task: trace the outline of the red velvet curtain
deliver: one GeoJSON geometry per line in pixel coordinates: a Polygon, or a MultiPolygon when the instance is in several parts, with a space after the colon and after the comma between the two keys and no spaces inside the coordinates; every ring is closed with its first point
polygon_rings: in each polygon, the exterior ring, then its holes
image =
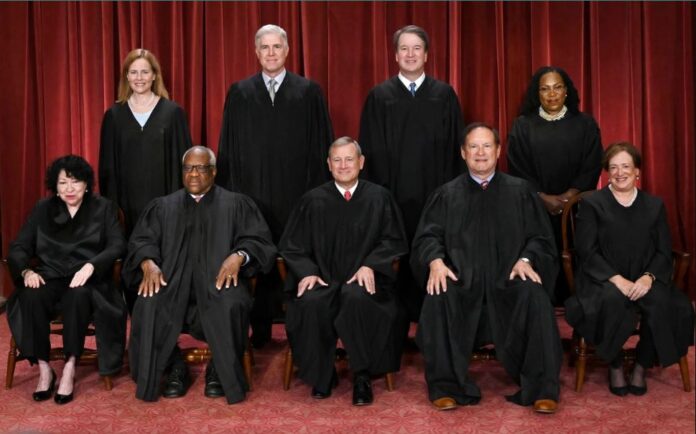
{"type": "MultiPolygon", "coordinates": [[[[582,109],[593,114],[600,125],[604,144],[626,139],[641,147],[645,161],[640,187],[665,198],[675,247],[696,253],[696,177],[694,83],[695,7],[693,3],[613,3],[519,2],[501,3],[393,2],[318,3],[281,2],[87,3],[0,3],[0,41],[4,50],[0,93],[4,102],[0,108],[0,224],[3,254],[37,199],[44,195],[43,173],[50,160],[72,151],[97,165],[102,112],[115,100],[120,63],[127,52],[136,47],[147,47],[159,57],[169,94],[186,109],[194,142],[217,148],[224,98],[229,85],[258,71],[253,46],[254,31],[263,24],[276,23],[287,29],[291,46],[287,68],[320,82],[327,98],[336,135],[357,135],[361,106],[369,89],[397,71],[390,39],[396,28],[412,23],[424,26],[432,38],[426,73],[451,83],[459,95],[466,121],[483,120],[498,126],[504,138],[518,110],[528,79],[537,66],[552,64],[566,68],[580,91],[582,109]]],[[[689,282],[696,282],[693,266],[689,282]]]]}

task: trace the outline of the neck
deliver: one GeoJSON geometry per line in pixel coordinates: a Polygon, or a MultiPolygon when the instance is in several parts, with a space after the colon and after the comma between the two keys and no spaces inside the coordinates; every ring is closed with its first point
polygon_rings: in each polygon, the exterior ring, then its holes
{"type": "Polygon", "coordinates": [[[80,204],[73,206],[67,205],[67,208],[71,218],[75,216],[75,215],[79,209],[81,204],[80,204]]]}
{"type": "Polygon", "coordinates": [[[414,82],[423,74],[423,70],[421,70],[417,72],[412,72],[400,71],[401,74],[407,79],[412,82],[414,82]]]}
{"type": "Polygon", "coordinates": [[[336,184],[345,190],[349,190],[357,184],[358,180],[356,178],[355,180],[348,182],[344,183],[336,181],[335,180],[336,184]]]}
{"type": "Polygon", "coordinates": [[[139,104],[143,103],[147,103],[149,102],[154,98],[155,94],[151,90],[147,92],[142,94],[132,93],[131,97],[134,102],[139,104]]]}
{"type": "Polygon", "coordinates": [[[281,68],[281,69],[275,72],[273,72],[263,71],[264,74],[272,78],[274,78],[281,74],[281,73],[285,71],[285,68],[281,68]]]}

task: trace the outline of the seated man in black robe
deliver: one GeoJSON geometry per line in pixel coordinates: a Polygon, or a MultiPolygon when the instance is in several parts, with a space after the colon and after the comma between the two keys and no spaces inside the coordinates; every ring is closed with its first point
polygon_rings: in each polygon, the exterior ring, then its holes
{"type": "Polygon", "coordinates": [[[412,265],[419,272],[427,290],[416,338],[424,356],[429,398],[438,409],[444,410],[479,403],[481,391],[467,373],[473,349],[493,342],[498,359],[521,389],[506,399],[521,405],[533,405],[536,412],[551,413],[556,412],[559,393],[559,377],[562,354],[559,334],[550,298],[555,280],[556,258],[553,235],[542,203],[526,181],[495,171],[500,149],[498,132],[483,123],[468,125],[464,132],[461,154],[469,170],[433,192],[423,212],[413,244],[412,265]]]}
{"type": "Polygon", "coordinates": [[[212,359],[206,370],[205,395],[209,397],[225,396],[230,404],[244,400],[248,387],[242,367],[242,355],[247,344],[249,317],[252,302],[247,278],[257,270],[267,270],[273,265],[276,251],[268,228],[256,205],[248,197],[214,186],[216,171],[214,154],[209,148],[198,146],[188,149],[183,158],[183,189],[152,201],[143,212],[130,238],[129,253],[124,265],[124,278],[130,287],[138,287],[138,296],[132,316],[129,353],[131,374],[137,384],[136,397],[148,401],[158,400],[160,378],[169,370],[162,395],[169,398],[183,396],[190,382],[187,368],[177,345],[177,338],[184,328],[196,339],[207,341],[212,351],[212,359]]]}
{"type": "Polygon", "coordinates": [[[347,136],[334,141],[329,150],[328,166],[335,179],[306,193],[292,213],[278,248],[290,270],[286,288],[294,296],[288,301],[286,327],[299,377],[313,386],[312,397],[320,399],[329,397],[338,380],[334,364],[337,338],[341,339],[349,358],[354,377],[353,405],[369,405],[373,400],[370,376],[398,371],[400,365],[402,333],[405,321],[395,297],[395,273],[392,262],[408,251],[399,209],[391,194],[385,188],[357,178],[365,160],[357,142],[347,136]]]}

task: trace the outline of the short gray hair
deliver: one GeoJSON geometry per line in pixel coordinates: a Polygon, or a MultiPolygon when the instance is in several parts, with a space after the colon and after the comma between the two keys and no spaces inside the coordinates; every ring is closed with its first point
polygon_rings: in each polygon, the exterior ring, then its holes
{"type": "Polygon", "coordinates": [[[288,47],[288,41],[287,34],[285,30],[279,26],[272,24],[267,24],[258,29],[255,36],[255,46],[258,47],[260,39],[264,36],[268,34],[277,34],[283,39],[285,47],[288,47]]]}
{"type": "Polygon", "coordinates": [[[183,165],[188,155],[195,152],[206,152],[209,157],[209,162],[208,164],[212,166],[216,166],[216,158],[214,153],[209,147],[201,146],[197,145],[190,148],[183,154],[182,159],[182,165],[183,165]]]}
{"type": "Polygon", "coordinates": [[[344,136],[335,140],[330,146],[328,151],[329,157],[332,149],[350,144],[354,144],[358,154],[358,156],[362,156],[362,151],[360,146],[358,142],[352,138],[348,136],[344,136]]]}

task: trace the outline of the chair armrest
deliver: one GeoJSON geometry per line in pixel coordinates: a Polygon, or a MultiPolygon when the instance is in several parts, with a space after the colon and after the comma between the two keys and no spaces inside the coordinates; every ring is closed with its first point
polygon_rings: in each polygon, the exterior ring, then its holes
{"type": "Polygon", "coordinates": [[[561,253],[562,266],[570,294],[573,295],[575,294],[574,278],[574,269],[573,265],[574,253],[574,249],[564,249],[561,253]]]}
{"type": "Polygon", "coordinates": [[[685,285],[685,281],[686,275],[690,265],[691,260],[691,256],[689,253],[676,250],[673,250],[673,270],[672,281],[675,286],[683,290],[686,290],[685,285]]]}

